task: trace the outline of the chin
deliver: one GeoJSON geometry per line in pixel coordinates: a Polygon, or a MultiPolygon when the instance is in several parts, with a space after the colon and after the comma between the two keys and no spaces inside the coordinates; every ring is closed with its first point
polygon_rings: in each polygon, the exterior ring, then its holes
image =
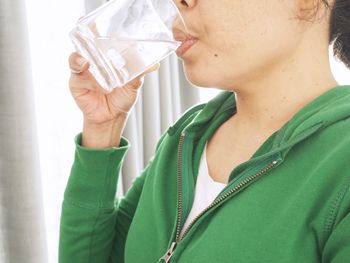
{"type": "Polygon", "coordinates": [[[203,87],[208,87],[211,85],[208,83],[208,79],[204,78],[201,75],[197,74],[192,74],[186,71],[185,70],[185,75],[187,80],[191,83],[196,86],[203,87]]]}
{"type": "Polygon", "coordinates": [[[215,86],[216,81],[215,81],[214,77],[211,77],[212,75],[208,69],[204,71],[205,70],[200,70],[198,66],[191,62],[187,60],[183,62],[183,68],[186,79],[192,84],[196,86],[203,87],[211,87],[215,86]]]}

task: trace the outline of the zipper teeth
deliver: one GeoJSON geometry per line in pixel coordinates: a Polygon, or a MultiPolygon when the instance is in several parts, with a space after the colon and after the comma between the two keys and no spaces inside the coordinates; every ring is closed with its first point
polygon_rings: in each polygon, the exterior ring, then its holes
{"type": "Polygon", "coordinates": [[[180,227],[182,212],[182,187],[181,172],[181,168],[182,150],[182,146],[184,139],[184,135],[182,132],[180,139],[178,149],[178,166],[177,173],[178,191],[178,213],[177,222],[176,239],[176,243],[178,242],[179,238],[180,231],[180,227]]]}
{"type": "MultiPolygon", "coordinates": [[[[213,207],[224,200],[231,195],[244,186],[251,181],[267,172],[270,169],[278,163],[278,162],[279,161],[275,160],[274,161],[262,170],[255,174],[246,178],[240,183],[233,188],[218,199],[215,200],[199,214],[194,218],[188,226],[183,235],[181,239],[179,240],[177,234],[176,242],[178,242],[183,239],[188,232],[189,230],[192,226],[198,219],[200,217],[206,212],[213,207]]],[[[179,229],[179,224],[178,227],[179,229]]]]}

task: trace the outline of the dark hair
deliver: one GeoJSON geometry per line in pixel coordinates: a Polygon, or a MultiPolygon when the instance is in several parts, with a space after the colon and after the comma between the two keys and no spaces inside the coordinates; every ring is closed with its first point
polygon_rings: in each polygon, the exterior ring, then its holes
{"type": "MultiPolygon", "coordinates": [[[[330,45],[333,41],[333,52],[334,56],[341,60],[350,70],[350,0],[334,0],[333,6],[331,8],[330,24],[329,41],[330,45]]],[[[327,1],[327,0],[322,0],[326,5],[327,7],[331,7],[327,1]]]]}

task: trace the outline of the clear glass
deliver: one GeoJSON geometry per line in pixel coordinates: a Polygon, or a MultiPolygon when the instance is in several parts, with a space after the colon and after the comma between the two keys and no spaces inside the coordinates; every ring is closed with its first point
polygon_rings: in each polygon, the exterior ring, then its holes
{"type": "Polygon", "coordinates": [[[75,28],[70,31],[69,35],[78,53],[79,53],[89,61],[90,65],[89,70],[101,86],[109,92],[114,88],[121,87],[175,51],[182,43],[174,39],[172,27],[182,28],[186,30],[186,26],[173,0],[114,0],[104,4],[95,10],[78,20],[75,28]]]}

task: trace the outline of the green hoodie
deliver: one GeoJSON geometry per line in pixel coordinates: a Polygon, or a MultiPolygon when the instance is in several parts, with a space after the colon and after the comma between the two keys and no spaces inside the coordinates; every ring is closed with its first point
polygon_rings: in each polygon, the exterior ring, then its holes
{"type": "Polygon", "coordinates": [[[210,205],[194,219],[180,241],[179,233],[191,208],[200,158],[206,142],[220,125],[235,113],[235,94],[225,90],[209,102],[192,107],[163,134],[159,141],[154,155],[123,198],[115,198],[118,178],[125,154],[130,145],[127,139],[122,137],[120,146],[107,149],[94,149],[81,147],[81,132],[75,138],[76,148],[74,161],[65,191],[61,216],[59,254],[59,263],[104,263],[108,262],[145,263],[170,262],[189,263],[233,263],[304,263],[321,262],[350,263],[350,86],[336,86],[310,102],[295,114],[284,126],[269,137],[248,161],[240,164],[231,172],[228,184],[210,205]]]}

